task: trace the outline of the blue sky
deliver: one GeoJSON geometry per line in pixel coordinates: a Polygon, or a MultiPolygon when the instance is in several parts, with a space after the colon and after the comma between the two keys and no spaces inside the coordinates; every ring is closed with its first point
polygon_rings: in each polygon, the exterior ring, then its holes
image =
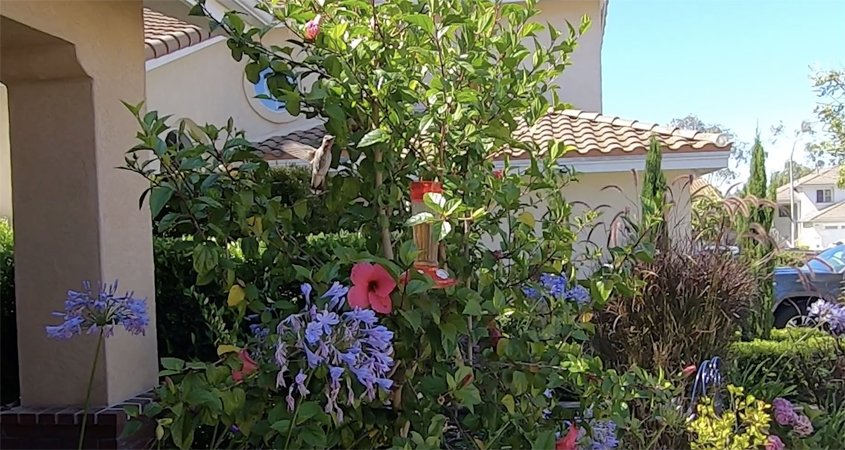
{"type": "Polygon", "coordinates": [[[717,123],[733,130],[741,140],[752,141],[758,122],[769,156],[769,170],[781,168],[789,156],[792,142],[767,143],[769,127],[780,121],[793,130],[805,119],[811,119],[816,97],[810,86],[811,67],[832,68],[845,66],[845,0],[610,0],[603,50],[603,113],[634,119],[664,123],[691,113],[708,123],[717,123]]]}

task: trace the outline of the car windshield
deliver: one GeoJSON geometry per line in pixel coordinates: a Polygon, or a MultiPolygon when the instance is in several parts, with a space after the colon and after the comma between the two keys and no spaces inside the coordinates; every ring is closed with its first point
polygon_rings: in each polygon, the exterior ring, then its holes
{"type": "Polygon", "coordinates": [[[813,259],[806,263],[806,268],[815,272],[842,272],[845,268],[845,245],[838,245],[822,252],[813,259]]]}

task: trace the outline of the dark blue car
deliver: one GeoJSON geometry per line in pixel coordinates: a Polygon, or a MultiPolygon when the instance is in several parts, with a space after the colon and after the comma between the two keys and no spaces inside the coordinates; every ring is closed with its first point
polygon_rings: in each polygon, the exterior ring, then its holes
{"type": "Polygon", "coordinates": [[[807,311],[810,304],[819,299],[835,300],[843,293],[843,281],[845,281],[845,245],[837,245],[822,252],[803,266],[797,268],[791,267],[783,267],[775,269],[774,276],[775,326],[781,328],[790,325],[799,325],[808,324],[807,311]]]}

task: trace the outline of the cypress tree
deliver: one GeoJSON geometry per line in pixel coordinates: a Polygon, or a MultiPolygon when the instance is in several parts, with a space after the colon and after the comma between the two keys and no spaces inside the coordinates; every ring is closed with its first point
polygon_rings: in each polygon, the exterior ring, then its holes
{"type": "Polygon", "coordinates": [[[647,153],[641,197],[642,219],[645,233],[650,234],[657,248],[664,248],[668,243],[668,238],[664,213],[666,201],[666,193],[668,188],[665,176],[662,170],[662,151],[659,143],[656,138],[652,136],[647,153]]]}

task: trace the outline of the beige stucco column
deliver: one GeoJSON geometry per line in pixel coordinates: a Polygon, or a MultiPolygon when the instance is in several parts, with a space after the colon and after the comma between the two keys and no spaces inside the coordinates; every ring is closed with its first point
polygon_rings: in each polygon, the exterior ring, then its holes
{"type": "Polygon", "coordinates": [[[147,297],[152,322],[145,336],[131,336],[121,330],[108,340],[95,379],[93,403],[100,405],[116,403],[151,388],[156,382],[157,366],[153,271],[149,209],[138,210],[138,199],[146,184],[142,179],[115,168],[123,164],[123,153],[134,144],[135,122],[120,100],[136,103],[144,99],[144,61],[141,1],[131,0],[107,1],[37,1],[5,0],[0,3],[0,80],[8,87],[12,185],[14,213],[18,340],[22,404],[31,407],[81,404],[94,353],[94,337],[78,337],[66,342],[47,339],[43,327],[58,320],[49,313],[62,308],[67,289],[78,289],[83,280],[120,280],[121,289],[134,290],[137,296],[147,297]]]}
{"type": "Polygon", "coordinates": [[[11,220],[12,216],[11,172],[11,164],[9,147],[8,108],[8,99],[6,85],[0,84],[0,218],[5,218],[11,220]]]}

